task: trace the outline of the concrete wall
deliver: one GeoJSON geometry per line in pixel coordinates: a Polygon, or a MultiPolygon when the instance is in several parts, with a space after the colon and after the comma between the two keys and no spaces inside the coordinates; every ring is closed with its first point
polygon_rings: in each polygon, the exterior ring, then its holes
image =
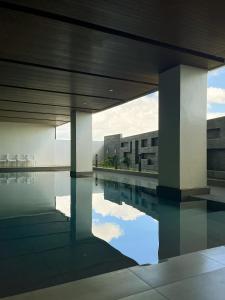
{"type": "Polygon", "coordinates": [[[207,157],[208,170],[219,171],[225,171],[225,117],[220,117],[222,118],[219,118],[208,120],[208,127],[207,125],[208,133],[207,157]]]}
{"type": "Polygon", "coordinates": [[[115,148],[119,159],[121,166],[126,167],[123,162],[125,157],[129,158],[130,162],[130,167],[138,169],[138,163],[139,155],[141,159],[142,170],[147,171],[154,170],[158,170],[158,147],[154,144],[157,143],[158,131],[153,131],[155,132],[150,132],[132,136],[126,137],[123,138],[120,134],[108,136],[105,137],[104,142],[104,154],[106,159],[109,156],[115,156],[115,148]]]}
{"type": "MultiPolygon", "coordinates": [[[[55,140],[55,164],[58,166],[69,166],[70,164],[70,140],[55,140]]],[[[93,164],[95,164],[95,157],[97,153],[98,155],[98,161],[101,162],[104,160],[104,142],[102,141],[93,141],[92,146],[92,152],[93,164]]]]}
{"type": "Polygon", "coordinates": [[[116,152],[118,156],[120,152],[120,150],[121,134],[117,134],[115,135],[105,136],[104,139],[104,154],[105,160],[108,157],[113,157],[116,152]]]}
{"type": "Polygon", "coordinates": [[[70,166],[70,140],[55,140],[55,165],[60,166],[70,166]]]}
{"type": "Polygon", "coordinates": [[[102,162],[104,159],[104,142],[102,141],[93,141],[92,149],[93,153],[93,164],[95,164],[96,154],[98,155],[98,162],[102,162]]]}
{"type": "Polygon", "coordinates": [[[153,170],[157,170],[158,168],[158,147],[154,145],[155,141],[157,143],[158,136],[158,132],[156,131],[152,131],[154,132],[145,133],[128,137],[122,138],[120,143],[124,146],[122,147],[121,148],[120,155],[120,159],[123,163],[123,161],[126,156],[130,159],[132,168],[138,168],[138,164],[139,158],[140,156],[141,162],[142,170],[147,171],[153,170]]]}
{"type": "Polygon", "coordinates": [[[0,122],[0,154],[25,154],[34,155],[35,160],[37,166],[47,166],[54,165],[54,161],[55,133],[55,127],[45,125],[28,123],[0,122]]]}
{"type": "MultiPolygon", "coordinates": [[[[26,154],[30,155],[34,155],[35,162],[36,166],[70,166],[70,150],[71,140],[55,140],[55,127],[40,124],[30,123],[2,122],[0,122],[0,156],[6,154],[17,155],[26,154]]],[[[93,152],[92,156],[94,162],[95,154],[98,154],[99,161],[102,161],[104,158],[104,141],[93,141],[93,152]]]]}

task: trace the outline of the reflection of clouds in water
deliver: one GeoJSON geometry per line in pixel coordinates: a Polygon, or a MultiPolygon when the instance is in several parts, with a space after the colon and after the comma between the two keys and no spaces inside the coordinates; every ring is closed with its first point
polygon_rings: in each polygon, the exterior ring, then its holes
{"type": "Polygon", "coordinates": [[[118,238],[123,235],[123,232],[119,225],[112,223],[93,223],[92,228],[92,232],[95,236],[100,238],[106,241],[106,242],[110,242],[113,239],[118,238]]]}
{"type": "Polygon", "coordinates": [[[58,210],[67,216],[70,217],[71,212],[70,209],[70,195],[66,195],[68,196],[57,196],[56,199],[56,209],[58,210]]]}
{"type": "Polygon", "coordinates": [[[93,210],[97,213],[101,214],[103,216],[112,216],[121,219],[125,221],[130,221],[135,220],[139,217],[145,215],[143,212],[141,212],[135,208],[124,203],[122,203],[122,205],[117,204],[104,199],[104,195],[103,193],[101,194],[93,194],[93,201],[92,199],[93,210]]]}
{"type": "MultiPolygon", "coordinates": [[[[95,236],[100,238],[108,242],[115,238],[118,238],[123,235],[123,232],[119,225],[112,223],[100,223],[100,221],[98,218],[94,218],[93,221],[92,228],[92,232],[95,236]]],[[[67,216],[70,217],[70,195],[66,196],[57,196],[56,199],[56,209],[60,211],[67,216]]]]}

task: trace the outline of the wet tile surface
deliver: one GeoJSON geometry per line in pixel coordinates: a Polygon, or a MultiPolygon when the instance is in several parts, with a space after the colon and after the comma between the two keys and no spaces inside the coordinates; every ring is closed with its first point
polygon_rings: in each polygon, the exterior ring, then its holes
{"type": "Polygon", "coordinates": [[[150,291],[143,292],[126,297],[124,298],[119,299],[121,300],[163,300],[167,299],[158,292],[154,290],[150,290],[150,291]]]}
{"type": "Polygon", "coordinates": [[[158,288],[158,291],[165,296],[169,300],[213,300],[225,300],[225,268],[219,270],[211,272],[198,276],[197,276],[165,286],[158,288]]]}
{"type": "Polygon", "coordinates": [[[97,276],[53,287],[24,294],[11,297],[5,299],[17,300],[28,299],[36,300],[40,299],[47,300],[61,300],[63,299],[68,300],[72,299],[81,300],[107,300],[112,300],[121,298],[150,289],[150,287],[128,270],[122,270],[97,276]]]}
{"type": "Polygon", "coordinates": [[[222,268],[224,266],[219,263],[205,256],[198,253],[192,253],[194,254],[189,254],[177,257],[170,259],[166,262],[161,263],[157,265],[147,266],[140,266],[132,267],[131,270],[133,272],[139,277],[149,284],[154,287],[165,285],[169,283],[181,280],[188,277],[206,273],[215,270],[222,268]]]}
{"type": "MultiPolygon", "coordinates": [[[[171,261],[166,262],[150,267],[134,267],[130,269],[126,269],[96,276],[40,290],[5,298],[3,299],[12,300],[43,300],[47,299],[52,300],[66,299],[67,300],[74,299],[79,300],[94,299],[103,300],[107,299],[134,300],[181,300],[224,300],[225,290],[225,267],[199,253],[194,253],[171,259],[171,261]],[[150,281],[153,286],[157,286],[160,281],[160,286],[152,288],[150,281]],[[176,282],[169,283],[171,280],[176,282]],[[177,272],[177,276],[173,275],[177,272]]],[[[210,249],[210,252],[220,254],[224,249],[220,247],[214,249],[210,249]]]]}
{"type": "Polygon", "coordinates": [[[224,265],[225,265],[225,247],[223,246],[219,247],[218,247],[204,250],[200,252],[202,254],[224,265]]]}

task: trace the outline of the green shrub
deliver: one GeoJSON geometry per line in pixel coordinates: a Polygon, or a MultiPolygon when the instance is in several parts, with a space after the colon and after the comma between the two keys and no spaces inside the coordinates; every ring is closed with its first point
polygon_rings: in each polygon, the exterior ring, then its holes
{"type": "Polygon", "coordinates": [[[129,168],[131,163],[131,161],[129,157],[125,157],[123,160],[123,162],[126,166],[129,170],[129,168]]]}

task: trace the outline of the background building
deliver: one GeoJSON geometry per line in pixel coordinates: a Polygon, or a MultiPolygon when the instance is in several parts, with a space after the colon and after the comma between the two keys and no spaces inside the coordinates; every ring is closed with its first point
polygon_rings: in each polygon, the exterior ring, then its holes
{"type": "MultiPolygon", "coordinates": [[[[105,136],[104,141],[104,158],[112,157],[116,155],[118,156],[121,167],[127,167],[127,162],[129,162],[129,168],[138,169],[139,159],[141,163],[141,167],[143,171],[158,171],[158,131],[154,131],[141,134],[125,137],[120,134],[105,136]]],[[[208,169],[212,175],[211,177],[216,177],[220,176],[224,177],[225,171],[225,117],[219,117],[221,118],[212,119],[207,121],[207,163],[208,169]]]]}

